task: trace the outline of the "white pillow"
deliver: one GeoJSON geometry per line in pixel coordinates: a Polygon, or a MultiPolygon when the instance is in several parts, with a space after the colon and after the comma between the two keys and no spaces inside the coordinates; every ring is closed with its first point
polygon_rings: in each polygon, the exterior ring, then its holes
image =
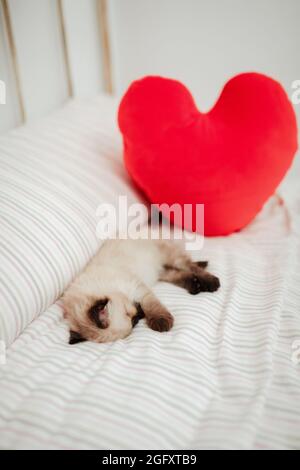
{"type": "Polygon", "coordinates": [[[116,101],[107,97],[100,97],[88,102],[74,101],[42,121],[22,127],[0,137],[0,221],[1,225],[0,248],[0,337],[7,345],[11,344],[27,325],[58,298],[72,279],[76,276],[96,251],[100,243],[96,235],[97,218],[96,210],[101,201],[117,204],[119,195],[127,195],[129,203],[138,202],[139,198],[130,185],[123,166],[121,142],[116,123],[116,101]]]}

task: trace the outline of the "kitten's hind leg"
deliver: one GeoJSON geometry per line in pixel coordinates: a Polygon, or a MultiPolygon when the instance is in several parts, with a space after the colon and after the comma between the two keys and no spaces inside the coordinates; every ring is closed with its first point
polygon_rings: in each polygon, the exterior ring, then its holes
{"type": "Polygon", "coordinates": [[[208,267],[208,261],[198,261],[194,262],[189,255],[183,248],[180,244],[164,240],[160,240],[159,244],[165,267],[171,269],[171,268],[179,270],[187,271],[191,270],[192,271],[197,270],[197,267],[204,269],[208,267]]]}
{"type": "Polygon", "coordinates": [[[218,278],[205,270],[208,264],[206,261],[193,262],[188,253],[184,251],[183,247],[172,242],[162,240],[159,242],[163,261],[163,269],[159,279],[162,281],[169,282],[184,288],[191,294],[197,294],[201,292],[215,292],[220,286],[220,282],[218,278]]]}
{"type": "Polygon", "coordinates": [[[193,271],[193,270],[186,271],[175,269],[165,269],[160,276],[160,280],[174,284],[187,290],[190,294],[194,295],[203,292],[214,292],[220,287],[220,283],[218,278],[207,272],[202,268],[197,267],[197,270],[193,271]]]}

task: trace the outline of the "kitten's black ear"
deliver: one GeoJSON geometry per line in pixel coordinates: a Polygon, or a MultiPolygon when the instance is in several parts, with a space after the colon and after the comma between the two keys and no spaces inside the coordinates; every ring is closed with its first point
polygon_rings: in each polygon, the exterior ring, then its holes
{"type": "Polygon", "coordinates": [[[132,319],[132,327],[135,327],[139,321],[139,320],[144,318],[145,316],[144,312],[140,304],[141,303],[135,303],[136,309],[137,309],[137,313],[132,319]]]}
{"type": "Polygon", "coordinates": [[[70,333],[69,344],[71,345],[86,341],[86,339],[82,337],[79,333],[71,330],[70,333]]]}
{"type": "Polygon", "coordinates": [[[135,303],[135,305],[137,309],[137,314],[139,317],[141,319],[145,317],[145,314],[142,308],[140,303],[135,303]]]}

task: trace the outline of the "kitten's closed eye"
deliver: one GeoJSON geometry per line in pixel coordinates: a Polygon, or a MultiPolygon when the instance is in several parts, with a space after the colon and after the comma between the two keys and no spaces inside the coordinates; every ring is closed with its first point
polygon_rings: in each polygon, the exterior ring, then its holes
{"type": "Polygon", "coordinates": [[[108,328],[109,324],[108,313],[106,306],[107,308],[108,298],[97,300],[94,304],[89,310],[88,315],[91,321],[96,324],[97,327],[103,329],[108,328]]]}

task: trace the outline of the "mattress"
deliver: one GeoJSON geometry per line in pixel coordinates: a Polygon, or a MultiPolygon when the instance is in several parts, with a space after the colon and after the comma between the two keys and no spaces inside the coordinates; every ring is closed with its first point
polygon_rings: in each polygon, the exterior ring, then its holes
{"type": "Polygon", "coordinates": [[[74,346],[68,345],[68,329],[62,314],[60,296],[69,283],[96,251],[101,243],[96,236],[97,207],[101,201],[116,203],[120,195],[126,195],[130,202],[139,202],[142,198],[133,187],[123,168],[121,141],[116,125],[116,101],[101,96],[91,101],[73,101],[47,118],[15,130],[0,138],[0,207],[1,229],[0,254],[0,449],[295,449],[300,447],[300,197],[297,184],[300,173],[291,173],[279,191],[245,230],[230,236],[206,239],[202,251],[193,253],[194,259],[208,259],[211,271],[220,277],[222,286],[218,292],[191,296],[180,288],[164,283],[155,285],[155,293],[175,316],[174,328],[168,333],[153,332],[141,321],[128,338],[109,344],[82,343],[74,346]]]}

